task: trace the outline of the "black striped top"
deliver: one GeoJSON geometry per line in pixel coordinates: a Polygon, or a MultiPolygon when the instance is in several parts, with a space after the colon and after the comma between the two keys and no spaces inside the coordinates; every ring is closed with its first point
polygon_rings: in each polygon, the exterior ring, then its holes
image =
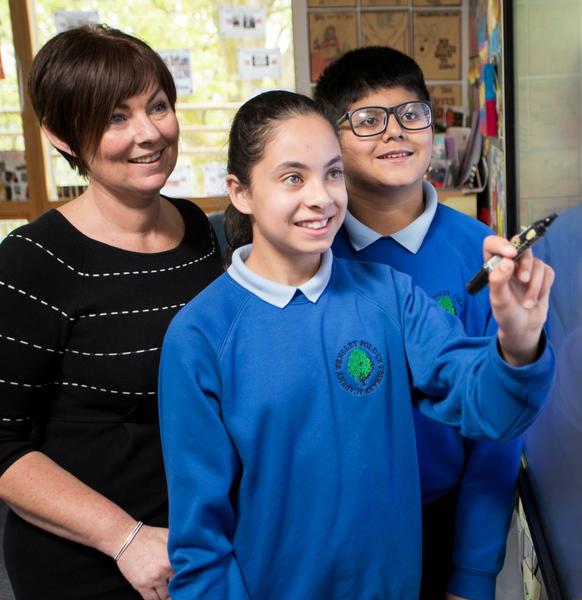
{"type": "Polygon", "coordinates": [[[201,209],[186,200],[172,200],[187,224],[184,238],[177,248],[159,253],[137,253],[116,248],[84,236],[54,209],[33,222],[12,232],[0,246],[0,473],[25,453],[37,448],[80,479],[127,510],[130,514],[145,521],[166,512],[166,490],[158,429],[157,406],[157,371],[162,339],[170,320],[183,305],[222,272],[220,254],[214,233],[201,209]]]}

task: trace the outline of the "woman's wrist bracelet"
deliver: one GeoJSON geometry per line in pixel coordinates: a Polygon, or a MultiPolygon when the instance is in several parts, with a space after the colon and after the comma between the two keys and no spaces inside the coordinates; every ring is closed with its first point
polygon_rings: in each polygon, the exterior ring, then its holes
{"type": "Polygon", "coordinates": [[[113,558],[116,563],[136,536],[144,524],[142,521],[138,521],[117,552],[113,558]]]}

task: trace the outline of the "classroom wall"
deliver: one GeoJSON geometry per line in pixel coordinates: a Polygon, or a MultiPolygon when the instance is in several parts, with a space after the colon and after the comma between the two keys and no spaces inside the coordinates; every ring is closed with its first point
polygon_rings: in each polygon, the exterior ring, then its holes
{"type": "Polygon", "coordinates": [[[517,114],[516,126],[518,170],[518,188],[521,223],[528,223],[555,211],[559,212],[579,202],[582,191],[582,97],[581,93],[582,65],[580,58],[582,43],[582,2],[578,0],[514,0],[515,22],[514,26],[517,114]]]}

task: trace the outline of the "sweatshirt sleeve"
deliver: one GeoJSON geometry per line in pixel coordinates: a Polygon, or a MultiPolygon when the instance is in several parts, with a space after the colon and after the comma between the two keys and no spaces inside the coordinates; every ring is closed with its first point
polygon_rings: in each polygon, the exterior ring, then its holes
{"type": "Polygon", "coordinates": [[[496,578],[503,565],[507,536],[515,502],[515,492],[523,440],[519,438],[503,443],[465,441],[469,447],[458,494],[455,521],[455,535],[452,555],[453,571],[449,579],[448,592],[473,600],[492,600],[495,596],[496,578]]]}
{"type": "MultiPolygon", "coordinates": [[[[465,448],[465,462],[459,485],[455,518],[455,532],[452,555],[453,570],[449,578],[448,591],[460,597],[476,600],[491,600],[495,597],[496,579],[503,565],[507,537],[515,502],[515,495],[523,442],[520,437],[505,443],[498,443],[486,441],[463,440],[465,448]]],[[[497,331],[497,325],[492,315],[488,295],[485,290],[480,297],[474,298],[466,305],[467,317],[473,326],[466,328],[469,335],[495,336],[497,331]]]]}
{"type": "Polygon", "coordinates": [[[250,598],[232,547],[235,522],[234,509],[230,499],[233,489],[242,475],[239,458],[222,420],[220,402],[221,384],[214,347],[201,331],[187,322],[186,311],[182,311],[170,326],[163,345],[159,381],[159,406],[163,451],[169,491],[169,550],[170,560],[175,574],[170,583],[169,591],[173,600],[209,599],[242,600],[250,598]]]}
{"type": "Polygon", "coordinates": [[[537,361],[522,367],[513,367],[503,359],[498,348],[497,338],[468,338],[457,318],[444,311],[421,290],[408,280],[407,284],[396,286],[404,339],[413,387],[418,391],[416,404],[422,413],[445,424],[458,428],[464,437],[504,441],[514,438],[526,429],[536,417],[549,393],[554,379],[555,359],[553,351],[543,332],[537,361]]]}
{"type": "Polygon", "coordinates": [[[0,246],[0,313],[2,317],[0,327],[0,474],[25,454],[36,449],[36,440],[43,414],[49,414],[55,385],[59,381],[64,345],[70,326],[70,301],[75,295],[75,282],[66,270],[29,237],[27,228],[21,228],[6,238],[0,246]]]}

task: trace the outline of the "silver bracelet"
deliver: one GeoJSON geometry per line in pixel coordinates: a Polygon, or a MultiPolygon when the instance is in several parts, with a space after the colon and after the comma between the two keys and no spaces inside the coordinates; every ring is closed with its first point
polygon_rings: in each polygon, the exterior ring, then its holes
{"type": "Polygon", "coordinates": [[[136,536],[144,524],[142,521],[138,521],[130,533],[125,540],[120,548],[114,556],[113,559],[116,563],[136,536]]]}

